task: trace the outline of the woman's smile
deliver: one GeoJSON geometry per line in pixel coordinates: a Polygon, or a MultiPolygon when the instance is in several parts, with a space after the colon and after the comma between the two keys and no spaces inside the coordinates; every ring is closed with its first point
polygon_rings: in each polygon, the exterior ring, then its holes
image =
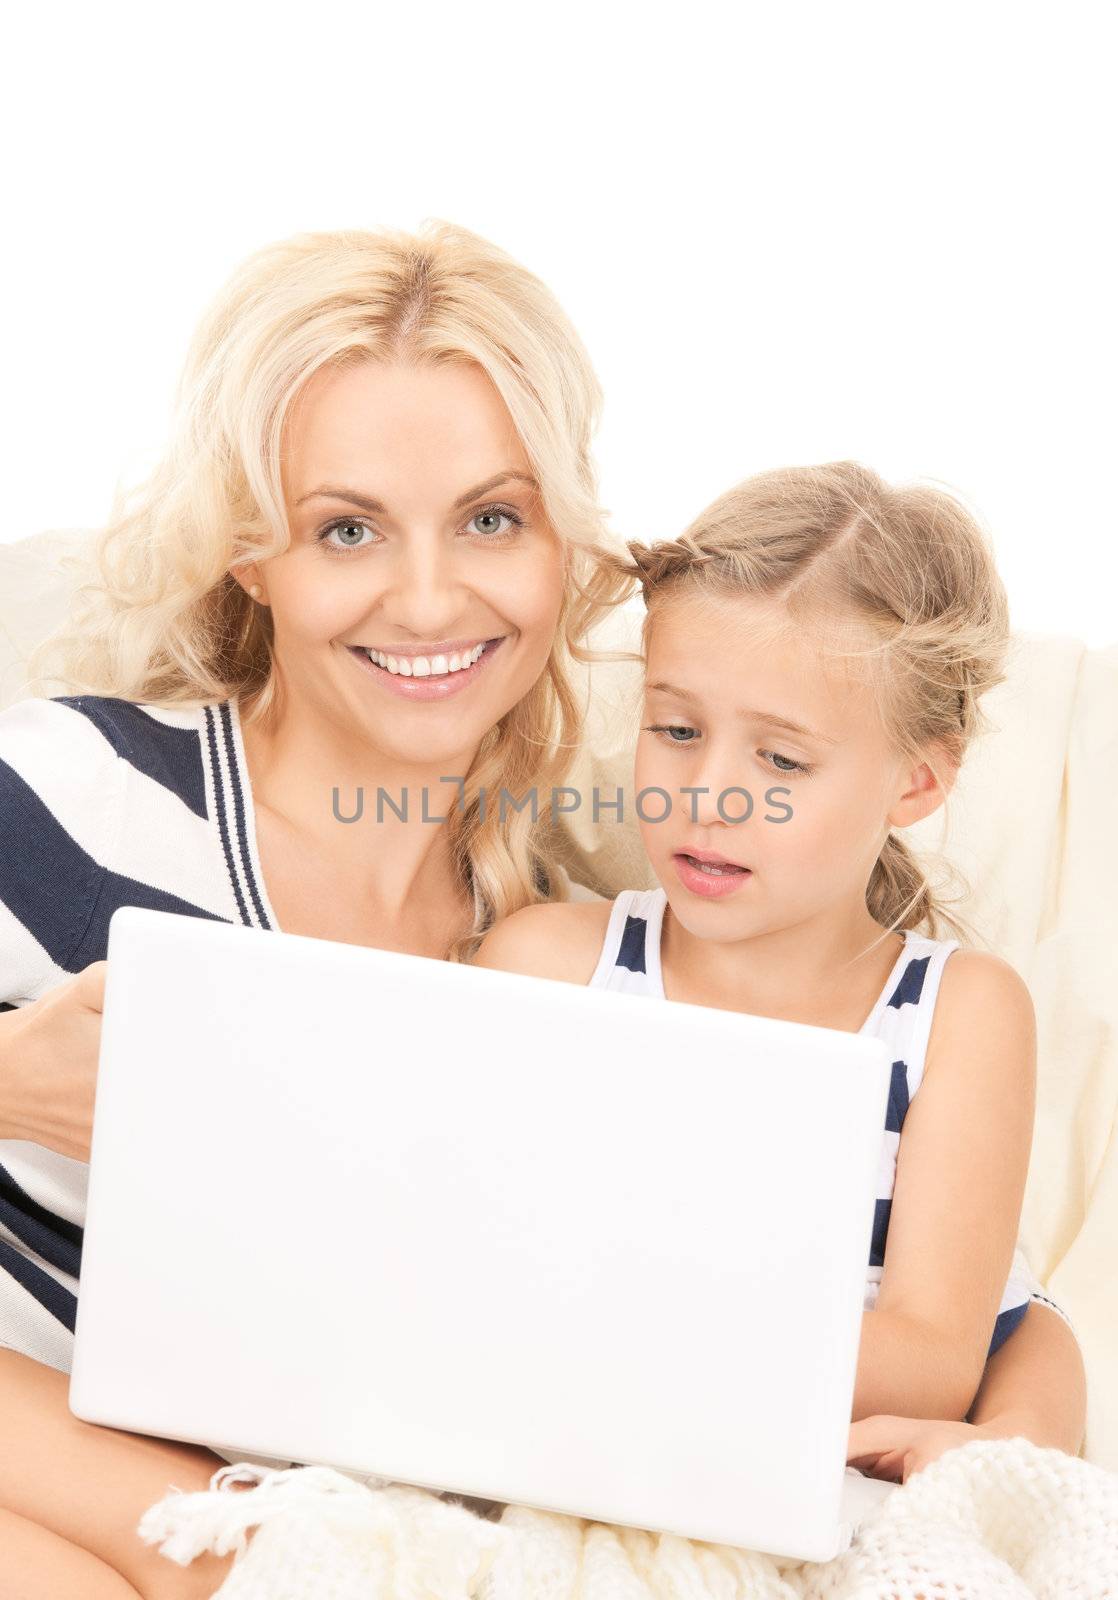
{"type": "Polygon", "coordinates": [[[291,536],[287,547],[246,569],[270,614],[270,648],[285,694],[356,752],[406,766],[455,762],[465,772],[484,740],[534,690],[533,706],[551,698],[552,654],[563,609],[566,559],[564,542],[547,516],[541,488],[499,390],[477,363],[416,364],[369,359],[321,368],[305,385],[284,426],[283,492],[291,536]],[[350,529],[359,541],[346,548],[322,539],[350,529]],[[500,484],[508,505],[489,499],[500,484]],[[342,653],[354,662],[354,673],[338,662],[342,653]],[[453,698],[456,705],[443,716],[439,706],[453,698]],[[413,716],[406,702],[427,706],[413,716]]]}
{"type": "Polygon", "coordinates": [[[403,698],[421,701],[442,700],[461,691],[477,680],[507,635],[487,639],[450,641],[421,649],[410,645],[383,649],[372,646],[346,646],[347,650],[364,673],[381,682],[386,689],[403,698]]]}

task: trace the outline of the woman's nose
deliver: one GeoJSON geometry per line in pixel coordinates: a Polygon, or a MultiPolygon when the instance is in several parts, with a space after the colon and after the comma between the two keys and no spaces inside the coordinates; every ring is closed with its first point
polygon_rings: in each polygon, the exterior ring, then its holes
{"type": "Polygon", "coordinates": [[[449,550],[441,539],[417,534],[401,542],[389,572],[387,588],[382,591],[380,610],[386,620],[420,639],[434,641],[453,632],[453,624],[463,617],[468,603],[469,593],[456,553],[449,550]]]}

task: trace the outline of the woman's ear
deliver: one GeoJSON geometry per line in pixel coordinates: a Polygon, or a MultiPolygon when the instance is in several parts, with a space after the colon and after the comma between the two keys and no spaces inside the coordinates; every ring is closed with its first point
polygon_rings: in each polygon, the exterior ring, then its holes
{"type": "Polygon", "coordinates": [[[256,563],[248,562],[229,568],[229,575],[242,587],[252,600],[265,604],[267,603],[265,588],[261,580],[259,568],[256,563]]]}

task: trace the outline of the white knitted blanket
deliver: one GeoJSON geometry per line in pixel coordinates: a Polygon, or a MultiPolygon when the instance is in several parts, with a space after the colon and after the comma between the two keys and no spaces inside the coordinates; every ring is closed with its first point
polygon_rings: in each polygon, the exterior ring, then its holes
{"type": "Polygon", "coordinates": [[[238,1556],[217,1594],[223,1600],[740,1600],[1114,1600],[1118,1595],[1118,1474],[1023,1439],[970,1441],[945,1453],[890,1494],[861,1522],[850,1550],[826,1563],[803,1562],[512,1505],[501,1507],[496,1521],[426,1490],[375,1480],[370,1486],[321,1466],[274,1471],[239,1464],[216,1472],[208,1492],[185,1494],[175,1490],[143,1514],[140,1537],[183,1566],[204,1551],[238,1556]],[[235,1490],[237,1481],[257,1484],[250,1492],[235,1490]]]}

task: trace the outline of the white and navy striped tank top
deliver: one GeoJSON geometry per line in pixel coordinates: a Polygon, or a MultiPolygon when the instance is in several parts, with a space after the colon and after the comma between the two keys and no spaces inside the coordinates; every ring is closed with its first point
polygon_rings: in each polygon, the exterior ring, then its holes
{"type": "MultiPolygon", "coordinates": [[[[892,1066],[866,1280],[865,1308],[874,1308],[882,1277],[899,1144],[906,1112],[921,1083],[936,997],[945,961],[960,941],[932,939],[907,929],[903,947],[872,1010],[859,1032],[885,1040],[891,1050],[892,1066]]],[[[651,890],[625,890],[614,899],[603,946],[589,986],[665,999],[660,957],[661,931],[667,898],[662,886],[651,890]]],[[[1046,1295],[1032,1273],[1022,1250],[1017,1248],[997,1314],[988,1355],[992,1354],[1022,1320],[1032,1299],[1048,1304],[1071,1326],[1067,1313],[1046,1295]]]]}
{"type": "MultiPolygon", "coordinates": [[[[25,699],[0,712],[0,1012],[21,1007],[106,955],[109,919],[121,905],[145,907],[268,929],[277,926],[263,883],[257,851],[253,806],[236,699],[171,709],[96,696],[25,699]]],[[[71,1365],[89,1165],[25,1141],[0,1140],[0,1343],[67,1372],[71,1365]]]]}

